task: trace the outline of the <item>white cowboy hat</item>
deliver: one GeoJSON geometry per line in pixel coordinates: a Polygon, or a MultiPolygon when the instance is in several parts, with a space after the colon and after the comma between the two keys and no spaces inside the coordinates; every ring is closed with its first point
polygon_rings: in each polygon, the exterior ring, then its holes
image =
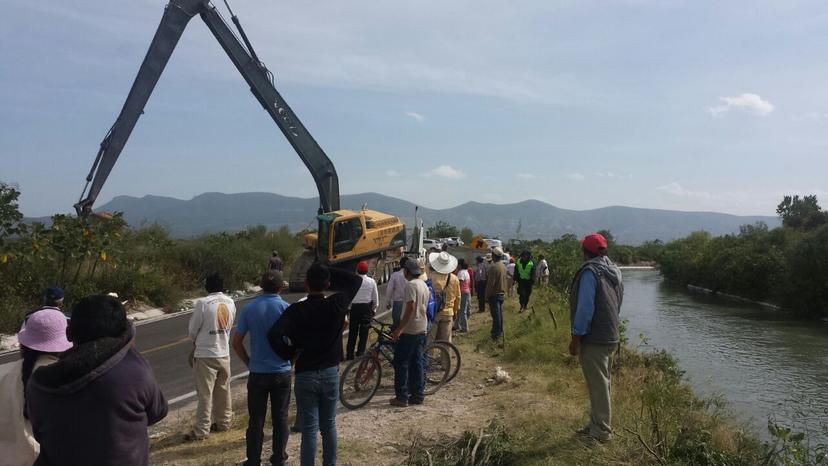
{"type": "Polygon", "coordinates": [[[433,253],[429,254],[428,258],[431,268],[439,273],[446,274],[454,272],[456,270],[458,263],[458,259],[449,253],[444,251],[445,252],[433,253]]]}

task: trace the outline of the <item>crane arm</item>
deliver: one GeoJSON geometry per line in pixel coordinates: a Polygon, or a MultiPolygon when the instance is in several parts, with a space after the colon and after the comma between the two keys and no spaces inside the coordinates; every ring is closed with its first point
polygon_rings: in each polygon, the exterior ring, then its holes
{"type": "Polygon", "coordinates": [[[75,208],[79,215],[89,214],[95,201],[129,137],[189,20],[196,14],[200,16],[250,87],[252,93],[272,118],[311,173],[317,186],[320,200],[320,213],[340,210],[338,177],[331,161],[274,87],[271,74],[263,64],[255,58],[252,48],[247,49],[237,38],[218,12],[207,0],[170,0],[146,55],[118,118],[104,139],[86,180],[88,184],[75,208]]]}

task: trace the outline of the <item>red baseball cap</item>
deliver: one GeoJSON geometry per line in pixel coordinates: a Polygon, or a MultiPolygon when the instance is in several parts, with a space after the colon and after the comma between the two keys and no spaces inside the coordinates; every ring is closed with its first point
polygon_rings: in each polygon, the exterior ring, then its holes
{"type": "Polygon", "coordinates": [[[369,268],[368,262],[363,260],[364,261],[360,261],[357,265],[357,271],[360,273],[367,273],[369,268]]]}
{"type": "Polygon", "coordinates": [[[594,233],[584,237],[581,242],[582,247],[586,250],[594,254],[599,255],[605,255],[608,245],[607,241],[604,236],[598,233],[594,233]]]}

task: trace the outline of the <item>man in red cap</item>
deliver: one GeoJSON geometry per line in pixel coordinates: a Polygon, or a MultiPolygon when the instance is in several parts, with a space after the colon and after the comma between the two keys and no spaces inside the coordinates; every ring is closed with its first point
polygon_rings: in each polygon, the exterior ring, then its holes
{"type": "Polygon", "coordinates": [[[365,350],[371,321],[379,305],[378,288],[376,282],[372,277],[368,276],[369,266],[368,262],[363,260],[357,264],[357,272],[362,277],[363,283],[353,300],[351,304],[349,315],[350,323],[347,343],[346,360],[350,360],[354,359],[356,346],[356,356],[361,356],[365,350]]]}
{"type": "Polygon", "coordinates": [[[607,256],[607,240],[600,234],[595,233],[585,236],[581,242],[585,261],[574,277],[571,289],[570,301],[572,329],[572,338],[569,347],[570,355],[578,355],[589,393],[591,410],[589,422],[577,432],[591,437],[602,442],[610,440],[612,435],[611,424],[610,373],[612,355],[620,341],[619,318],[623,295],[623,284],[620,270],[607,256]]]}

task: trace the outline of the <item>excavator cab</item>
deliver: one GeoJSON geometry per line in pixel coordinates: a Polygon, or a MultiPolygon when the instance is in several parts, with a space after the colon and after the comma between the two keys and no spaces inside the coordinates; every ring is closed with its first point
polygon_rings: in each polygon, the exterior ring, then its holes
{"type": "Polygon", "coordinates": [[[305,240],[306,249],[315,251],[317,261],[324,263],[339,263],[348,260],[362,252],[358,246],[361,240],[366,239],[366,221],[364,213],[360,212],[339,211],[334,213],[319,214],[317,218],[319,226],[317,232],[306,235],[305,240]]]}
{"type": "Polygon", "coordinates": [[[306,240],[306,245],[316,250],[318,261],[334,264],[343,262],[365,253],[368,246],[363,240],[367,239],[368,235],[365,212],[361,211],[355,212],[342,210],[337,212],[318,215],[319,228],[315,238],[312,233],[306,240]]]}

